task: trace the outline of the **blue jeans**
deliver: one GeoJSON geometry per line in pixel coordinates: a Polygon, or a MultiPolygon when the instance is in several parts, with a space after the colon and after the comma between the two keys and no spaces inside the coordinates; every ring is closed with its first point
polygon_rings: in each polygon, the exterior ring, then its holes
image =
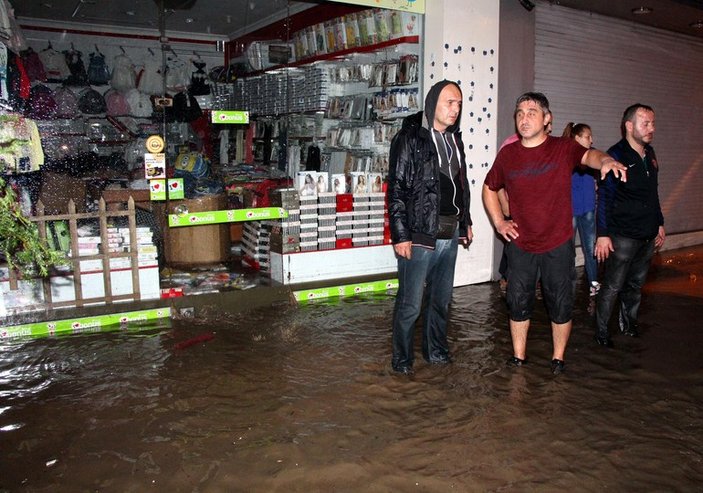
{"type": "Polygon", "coordinates": [[[596,317],[597,336],[608,338],[608,324],[616,298],[620,299],[620,310],[624,331],[636,328],[638,311],[641,303],[641,290],[645,282],[654,250],[654,240],[640,240],[612,235],[611,239],[614,250],[606,260],[604,273],[600,291],[597,298],[596,317]]]}
{"type": "Polygon", "coordinates": [[[398,258],[398,274],[399,284],[394,309],[392,343],[393,347],[392,364],[393,368],[412,367],[414,359],[413,345],[415,324],[422,311],[424,316],[422,336],[422,357],[429,362],[446,360],[449,355],[447,336],[448,307],[451,300],[458,245],[458,228],[453,239],[437,240],[434,250],[413,245],[411,259],[398,258]]]}
{"type": "Polygon", "coordinates": [[[593,282],[598,280],[597,261],[594,254],[595,240],[596,242],[595,231],[595,211],[590,211],[581,215],[573,217],[574,226],[578,231],[581,243],[581,247],[584,258],[584,265],[587,278],[589,285],[593,282]]]}

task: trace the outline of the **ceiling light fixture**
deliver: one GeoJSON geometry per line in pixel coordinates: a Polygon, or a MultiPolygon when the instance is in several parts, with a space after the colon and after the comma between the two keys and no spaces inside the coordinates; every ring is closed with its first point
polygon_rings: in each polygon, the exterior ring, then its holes
{"type": "Polygon", "coordinates": [[[653,13],[653,9],[649,7],[640,6],[631,10],[632,14],[637,15],[645,15],[653,13]]]}
{"type": "Polygon", "coordinates": [[[699,20],[695,22],[694,22],[688,25],[692,28],[698,29],[702,29],[703,27],[703,20],[699,20]]]}
{"type": "Polygon", "coordinates": [[[194,19],[192,18],[186,18],[185,21],[187,23],[193,23],[194,21],[194,19]]]}

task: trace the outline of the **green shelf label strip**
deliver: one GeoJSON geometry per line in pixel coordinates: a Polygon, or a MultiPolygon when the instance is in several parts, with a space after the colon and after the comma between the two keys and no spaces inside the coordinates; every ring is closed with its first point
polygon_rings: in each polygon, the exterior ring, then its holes
{"type": "Polygon", "coordinates": [[[211,118],[212,123],[223,124],[249,124],[249,111],[221,110],[216,110],[212,111],[211,118]]]}
{"type": "Polygon", "coordinates": [[[197,226],[224,223],[263,220],[273,220],[287,218],[289,213],[285,209],[276,207],[270,207],[268,208],[240,209],[221,210],[206,212],[200,212],[177,214],[169,214],[168,221],[170,227],[197,226]]]}
{"type": "Polygon", "coordinates": [[[381,292],[390,290],[394,290],[398,288],[398,283],[397,279],[386,280],[370,282],[315,289],[296,291],[292,292],[297,302],[302,302],[312,300],[338,297],[353,296],[364,293],[381,292]]]}
{"type": "Polygon", "coordinates": [[[0,328],[0,340],[17,338],[22,337],[33,338],[71,334],[103,332],[109,332],[117,330],[128,329],[152,328],[154,321],[171,318],[171,308],[161,308],[80,318],[44,322],[4,327],[0,328]]]}

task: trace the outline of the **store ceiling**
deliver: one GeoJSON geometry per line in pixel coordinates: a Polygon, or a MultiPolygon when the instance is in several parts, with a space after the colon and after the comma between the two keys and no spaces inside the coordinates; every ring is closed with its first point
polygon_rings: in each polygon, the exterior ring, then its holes
{"type": "MultiPolygon", "coordinates": [[[[284,18],[289,14],[295,14],[323,2],[311,1],[265,0],[163,0],[165,11],[165,26],[167,31],[218,35],[235,38],[284,18]]],[[[32,25],[32,20],[49,21],[59,21],[72,23],[150,29],[159,29],[159,4],[161,0],[9,0],[21,24],[32,25]]]]}
{"type": "MultiPolygon", "coordinates": [[[[159,29],[159,2],[164,1],[166,6],[166,30],[197,33],[207,33],[235,38],[292,14],[300,12],[317,4],[331,3],[326,1],[250,0],[36,0],[10,0],[20,21],[29,24],[31,19],[52,20],[90,24],[159,29]]],[[[549,3],[619,18],[693,36],[703,38],[703,0],[553,0],[549,3]],[[633,10],[646,7],[652,9],[652,13],[636,15],[633,10]],[[696,28],[691,26],[697,22],[701,27],[696,28]]],[[[528,6],[532,3],[528,0],[513,0],[528,6]]]]}
{"type": "Polygon", "coordinates": [[[550,3],[618,18],[675,32],[703,38],[703,0],[555,0],[550,3]],[[651,13],[644,13],[647,9],[651,9],[651,13]],[[692,27],[696,22],[699,27],[692,27]]]}

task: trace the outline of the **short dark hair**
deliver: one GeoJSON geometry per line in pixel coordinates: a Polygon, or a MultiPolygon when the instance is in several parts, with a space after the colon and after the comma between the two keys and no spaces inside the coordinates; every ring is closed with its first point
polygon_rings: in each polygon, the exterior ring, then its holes
{"type": "Polygon", "coordinates": [[[516,102],[514,116],[517,114],[517,110],[519,105],[523,102],[528,101],[532,101],[538,104],[546,115],[551,113],[549,106],[549,102],[547,98],[543,93],[537,92],[526,92],[519,97],[516,102]]]}
{"type": "Polygon", "coordinates": [[[621,134],[624,139],[626,135],[626,130],[625,123],[629,121],[634,121],[635,116],[637,111],[640,109],[654,113],[653,108],[647,105],[639,103],[635,103],[625,109],[621,122],[621,134]]]}

